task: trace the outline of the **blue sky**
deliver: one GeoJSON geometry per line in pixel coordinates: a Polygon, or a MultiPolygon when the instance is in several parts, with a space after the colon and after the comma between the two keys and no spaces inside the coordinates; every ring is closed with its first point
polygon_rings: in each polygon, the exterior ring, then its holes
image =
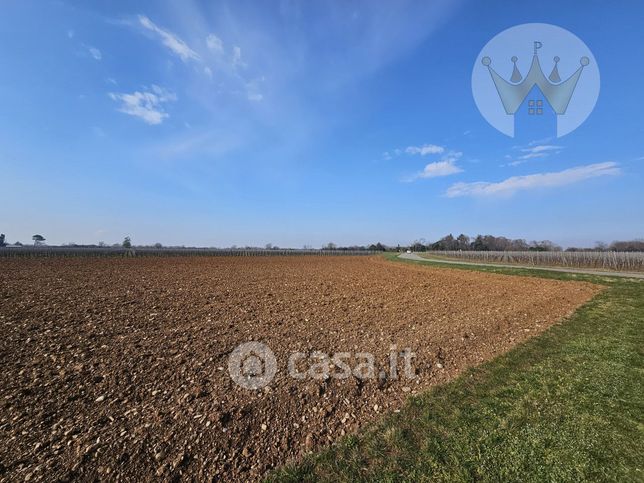
{"type": "Polygon", "coordinates": [[[469,1],[399,2],[93,1],[5,0],[0,9],[0,229],[10,241],[29,241],[34,233],[42,233],[50,243],[115,243],[130,235],[134,242],[215,246],[276,244],[295,247],[326,244],[408,243],[421,237],[430,241],[450,232],[551,240],[566,245],[644,237],[644,92],[640,85],[644,72],[644,35],[640,27],[644,6],[641,2],[543,2],[469,1]],[[601,91],[595,110],[581,127],[563,138],[518,142],[491,128],[476,108],[471,89],[472,69],[482,47],[501,30],[530,21],[556,24],[575,33],[592,51],[601,71],[601,91]]]}

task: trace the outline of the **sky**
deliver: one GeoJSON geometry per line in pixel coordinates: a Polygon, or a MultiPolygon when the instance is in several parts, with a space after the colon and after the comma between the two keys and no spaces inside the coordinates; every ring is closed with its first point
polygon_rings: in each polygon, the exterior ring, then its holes
{"type": "Polygon", "coordinates": [[[283,247],[384,243],[405,245],[419,239],[434,240],[448,234],[488,234],[533,240],[549,239],[566,246],[644,237],[644,92],[642,88],[644,48],[644,3],[636,1],[527,2],[446,0],[417,2],[327,1],[101,1],[3,0],[0,4],[0,230],[10,242],[30,242],[33,234],[43,234],[49,244],[119,242],[129,235],[134,243],[197,246],[262,246],[269,243],[283,247]],[[494,129],[479,112],[472,94],[472,72],[482,47],[499,32],[516,25],[537,22],[558,25],[579,36],[592,52],[601,73],[601,90],[594,110],[578,129],[560,138],[516,140],[494,129]]]}

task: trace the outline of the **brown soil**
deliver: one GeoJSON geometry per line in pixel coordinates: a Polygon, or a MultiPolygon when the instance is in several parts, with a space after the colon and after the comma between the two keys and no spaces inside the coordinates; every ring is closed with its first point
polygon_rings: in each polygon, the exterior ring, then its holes
{"type": "Polygon", "coordinates": [[[401,406],[409,395],[453,378],[466,367],[485,361],[543,330],[591,298],[601,288],[587,283],[557,281],[413,266],[364,257],[255,257],[251,258],[76,259],[0,260],[0,363],[0,479],[7,480],[107,479],[112,480],[192,479],[255,480],[273,468],[336,439],[401,406]],[[381,369],[386,367],[391,345],[414,350],[417,379],[359,379],[295,380],[286,371],[288,356],[294,351],[373,352],[381,369]],[[279,371],[268,389],[253,391],[236,386],[227,372],[228,355],[239,343],[252,340],[265,342],[276,355],[279,371]]]}

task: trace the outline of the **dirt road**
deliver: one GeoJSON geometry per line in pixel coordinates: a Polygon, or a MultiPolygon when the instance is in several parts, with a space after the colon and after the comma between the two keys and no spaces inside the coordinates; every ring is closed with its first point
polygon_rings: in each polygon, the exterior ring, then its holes
{"type": "Polygon", "coordinates": [[[467,265],[487,267],[494,267],[511,268],[535,270],[555,271],[557,272],[570,273],[591,275],[617,277],[644,279],[644,274],[640,273],[617,272],[568,268],[554,267],[543,267],[495,263],[485,263],[453,260],[438,258],[428,258],[422,257],[415,253],[400,253],[399,258],[423,262],[430,262],[443,263],[457,265],[467,265]]]}

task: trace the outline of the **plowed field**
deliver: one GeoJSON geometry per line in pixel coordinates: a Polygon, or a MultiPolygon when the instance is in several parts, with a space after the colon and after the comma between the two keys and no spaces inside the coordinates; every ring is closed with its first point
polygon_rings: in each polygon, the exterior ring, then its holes
{"type": "Polygon", "coordinates": [[[256,480],[273,467],[330,443],[403,404],[409,395],[449,380],[468,367],[492,358],[567,316],[601,289],[596,285],[405,265],[373,257],[292,257],[257,258],[13,259],[0,259],[0,478],[7,480],[109,479],[138,480],[189,478],[203,480],[256,480]],[[275,353],[278,371],[271,384],[254,391],[238,386],[228,374],[228,356],[241,342],[261,341],[275,353]],[[350,353],[349,364],[353,367],[359,352],[375,355],[375,378],[333,377],[333,364],[330,378],[292,377],[287,370],[289,355],[298,350],[307,356],[299,361],[302,372],[316,350],[327,354],[350,353]],[[388,372],[392,352],[397,358],[406,348],[414,352],[413,379],[388,372]]]}

